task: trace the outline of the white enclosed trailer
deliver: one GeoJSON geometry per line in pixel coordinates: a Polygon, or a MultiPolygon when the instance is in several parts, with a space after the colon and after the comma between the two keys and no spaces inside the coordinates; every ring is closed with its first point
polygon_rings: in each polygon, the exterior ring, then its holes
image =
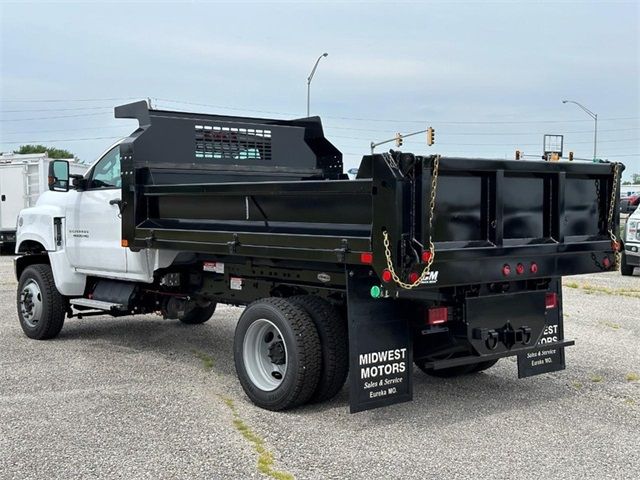
{"type": "MultiPolygon", "coordinates": [[[[0,159],[0,248],[3,252],[12,250],[14,245],[18,214],[22,209],[34,206],[41,193],[48,190],[48,166],[51,159],[44,154],[1,154],[0,159]]],[[[70,161],[70,173],[84,175],[88,166],[78,162],[70,161]]]]}

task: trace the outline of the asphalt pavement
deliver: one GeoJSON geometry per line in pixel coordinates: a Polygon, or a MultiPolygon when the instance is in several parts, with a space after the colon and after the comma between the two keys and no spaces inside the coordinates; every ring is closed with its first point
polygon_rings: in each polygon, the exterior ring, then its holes
{"type": "Polygon", "coordinates": [[[413,402],[352,415],[348,414],[348,392],[346,387],[330,402],[281,413],[264,411],[249,403],[236,379],[232,356],[233,329],[242,309],[220,306],[212,319],[204,325],[190,326],[152,316],[119,318],[101,317],[68,320],[57,340],[36,342],[23,336],[15,311],[15,283],[10,257],[0,257],[0,479],[166,479],[289,478],[306,479],[435,478],[582,478],[640,479],[640,276],[626,277],[613,273],[565,278],[565,337],[576,339],[576,346],[567,349],[567,370],[518,381],[515,361],[506,358],[484,373],[453,379],[436,379],[415,371],[413,402]]]}

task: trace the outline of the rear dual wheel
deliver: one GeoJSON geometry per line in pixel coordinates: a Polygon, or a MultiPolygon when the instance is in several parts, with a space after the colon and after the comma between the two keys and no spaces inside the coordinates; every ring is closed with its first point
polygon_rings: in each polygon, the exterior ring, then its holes
{"type": "Polygon", "coordinates": [[[277,298],[262,299],[251,304],[242,315],[236,328],[234,347],[234,356],[237,373],[244,391],[256,405],[271,410],[281,410],[295,407],[310,402],[318,402],[330,399],[343,387],[348,371],[348,351],[346,325],[339,313],[325,300],[312,296],[298,296],[287,299],[277,298]]]}
{"type": "Polygon", "coordinates": [[[281,410],[296,407],[309,401],[318,384],[321,371],[321,350],[319,336],[311,318],[304,309],[282,298],[265,298],[250,304],[241,315],[236,328],[234,343],[234,357],[237,374],[245,393],[256,405],[269,410],[281,410]]]}

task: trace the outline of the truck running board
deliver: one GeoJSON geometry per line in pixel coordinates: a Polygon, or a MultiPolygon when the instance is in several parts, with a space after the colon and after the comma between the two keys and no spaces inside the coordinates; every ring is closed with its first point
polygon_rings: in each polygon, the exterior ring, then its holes
{"type": "Polygon", "coordinates": [[[121,304],[91,299],[85,298],[75,298],[70,300],[70,304],[76,306],[84,307],[92,309],[105,311],[109,312],[113,312],[126,311],[126,306],[121,304]]]}

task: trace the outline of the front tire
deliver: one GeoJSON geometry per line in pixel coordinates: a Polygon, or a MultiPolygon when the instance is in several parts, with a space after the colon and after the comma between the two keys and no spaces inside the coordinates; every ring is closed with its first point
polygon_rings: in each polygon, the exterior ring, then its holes
{"type": "Polygon", "coordinates": [[[318,333],[310,316],[300,307],[283,298],[265,298],[250,304],[241,315],[236,328],[234,342],[234,358],[237,375],[246,394],[257,406],[274,411],[292,408],[307,402],[315,391],[319,381],[321,370],[321,351],[318,333]]]}
{"type": "Polygon", "coordinates": [[[36,264],[28,267],[21,273],[17,291],[17,307],[20,324],[25,334],[30,338],[40,340],[50,339],[56,337],[63,327],[66,310],[66,301],[56,288],[51,267],[45,264],[36,264]]]}
{"type": "Polygon", "coordinates": [[[623,250],[621,257],[620,267],[621,275],[626,276],[632,276],[635,268],[633,265],[628,265],[626,255],[623,250]]]}

